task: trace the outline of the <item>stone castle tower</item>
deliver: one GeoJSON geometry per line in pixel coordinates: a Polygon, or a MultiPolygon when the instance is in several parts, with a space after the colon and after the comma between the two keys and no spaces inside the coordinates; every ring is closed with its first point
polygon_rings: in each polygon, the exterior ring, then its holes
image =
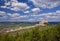
{"type": "Polygon", "coordinates": [[[45,23],[49,23],[48,22],[46,19],[42,19],[39,23],[39,25],[45,26],[45,23]]]}

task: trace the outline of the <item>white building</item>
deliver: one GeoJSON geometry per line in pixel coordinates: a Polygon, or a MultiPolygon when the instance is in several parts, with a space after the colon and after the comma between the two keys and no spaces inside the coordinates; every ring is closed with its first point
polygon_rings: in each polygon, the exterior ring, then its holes
{"type": "Polygon", "coordinates": [[[49,22],[45,19],[44,19],[40,21],[39,24],[40,25],[45,26],[44,22],[45,23],[47,23],[49,22]]]}

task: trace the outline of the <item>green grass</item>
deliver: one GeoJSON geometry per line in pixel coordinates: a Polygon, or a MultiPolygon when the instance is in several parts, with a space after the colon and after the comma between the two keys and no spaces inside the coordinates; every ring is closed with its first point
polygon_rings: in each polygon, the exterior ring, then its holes
{"type": "Polygon", "coordinates": [[[0,41],[60,41],[60,24],[56,24],[58,25],[51,25],[41,26],[37,26],[34,28],[33,28],[22,30],[17,31],[8,33],[4,33],[0,34],[0,41]]]}
{"type": "Polygon", "coordinates": [[[35,24],[23,23],[7,23],[9,24],[5,23],[1,23],[3,24],[0,24],[0,30],[2,30],[4,28],[15,28],[19,26],[20,27],[22,27],[31,26],[35,24]]]}

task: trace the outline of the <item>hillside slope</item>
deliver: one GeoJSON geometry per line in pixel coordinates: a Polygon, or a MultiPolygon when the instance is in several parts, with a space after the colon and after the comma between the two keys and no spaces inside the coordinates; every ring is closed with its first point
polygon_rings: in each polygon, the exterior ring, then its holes
{"type": "Polygon", "coordinates": [[[25,29],[17,31],[6,33],[4,33],[0,34],[0,41],[60,41],[60,24],[55,25],[53,26],[54,25],[41,26],[36,26],[35,28],[25,29]],[[47,28],[48,28],[48,29],[47,30],[47,28]]]}

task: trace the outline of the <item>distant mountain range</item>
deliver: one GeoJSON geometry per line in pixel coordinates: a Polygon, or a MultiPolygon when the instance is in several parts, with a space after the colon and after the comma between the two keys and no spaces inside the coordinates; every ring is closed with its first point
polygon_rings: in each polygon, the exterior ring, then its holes
{"type": "Polygon", "coordinates": [[[47,23],[54,24],[59,24],[60,22],[49,22],[47,23]]]}
{"type": "MultiPolygon", "coordinates": [[[[29,24],[39,24],[39,22],[0,22],[0,24],[10,24],[10,23],[14,24],[12,23],[17,24],[23,23],[26,24],[24,23],[29,24]]],[[[50,24],[56,24],[60,23],[60,22],[47,22],[50,24]]]]}

